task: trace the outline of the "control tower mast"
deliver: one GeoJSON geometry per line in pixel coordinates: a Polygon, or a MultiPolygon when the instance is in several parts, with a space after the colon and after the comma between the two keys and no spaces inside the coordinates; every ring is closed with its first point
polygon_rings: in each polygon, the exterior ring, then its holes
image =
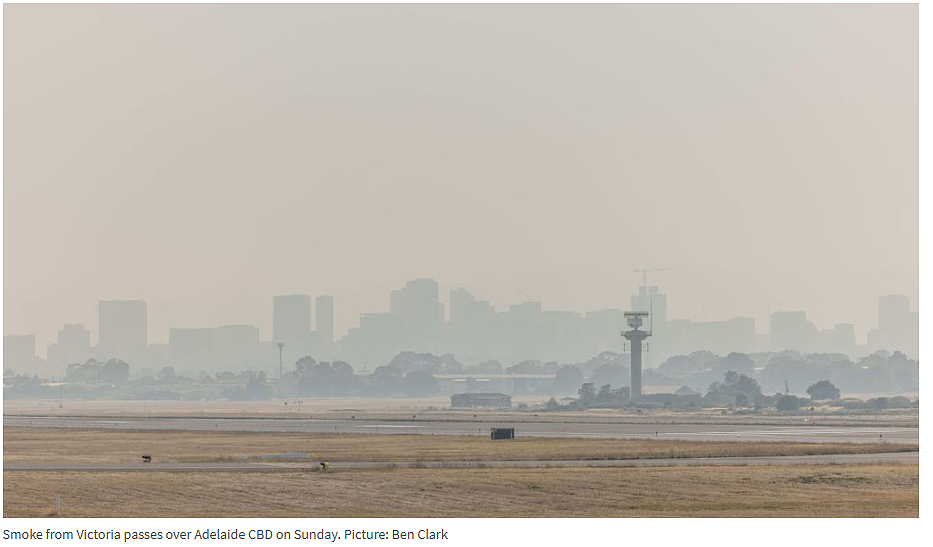
{"type": "Polygon", "coordinates": [[[646,331],[639,330],[643,323],[643,319],[649,316],[649,312],[633,311],[631,312],[624,312],[624,316],[628,325],[631,330],[622,332],[621,335],[631,342],[631,399],[636,400],[642,397],[642,342],[653,333],[646,331]]]}

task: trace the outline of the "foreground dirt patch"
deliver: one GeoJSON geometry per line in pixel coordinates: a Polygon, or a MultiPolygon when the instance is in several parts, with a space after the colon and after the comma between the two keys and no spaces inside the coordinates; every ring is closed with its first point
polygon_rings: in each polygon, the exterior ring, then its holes
{"type": "Polygon", "coordinates": [[[38,517],[51,515],[55,493],[61,494],[64,517],[565,517],[689,516],[746,517],[919,517],[919,465],[830,465],[822,466],[712,467],[599,469],[589,468],[551,469],[419,469],[317,473],[68,473],[4,472],[3,517],[38,517]]]}
{"type": "Polygon", "coordinates": [[[525,438],[494,442],[484,437],[427,435],[358,435],[354,434],[152,431],[4,427],[3,432],[3,458],[5,462],[90,462],[103,463],[138,462],[141,454],[151,454],[154,460],[162,462],[231,461],[239,454],[288,453],[297,452],[308,453],[312,459],[333,461],[450,461],[605,459],[740,456],[772,456],[895,452],[917,450],[916,446],[888,443],[869,443],[700,442],[641,439],[589,439],[525,438]]]}

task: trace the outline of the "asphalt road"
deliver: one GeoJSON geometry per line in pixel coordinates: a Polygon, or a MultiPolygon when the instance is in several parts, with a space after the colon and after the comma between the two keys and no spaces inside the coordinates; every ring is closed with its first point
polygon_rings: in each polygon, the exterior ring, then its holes
{"type": "MultiPolygon", "coordinates": [[[[560,460],[460,462],[332,462],[328,465],[334,470],[403,468],[532,468],[555,467],[651,467],[698,466],[794,465],[888,463],[919,463],[919,452],[896,453],[789,456],[686,458],[631,459],[607,460],[560,460]]],[[[319,470],[319,463],[293,462],[270,463],[248,462],[158,463],[47,463],[14,462],[4,464],[3,471],[52,472],[285,472],[319,470]]]]}
{"type": "Polygon", "coordinates": [[[63,427],[109,429],[155,430],[348,433],[382,434],[488,435],[490,427],[515,427],[518,437],[612,438],[653,438],[682,440],[763,442],[774,441],[805,442],[889,442],[919,444],[919,427],[907,427],[744,425],[665,424],[534,422],[511,423],[507,422],[433,421],[421,418],[409,420],[237,418],[172,418],[162,417],[140,418],[4,416],[4,427],[63,427]]]}

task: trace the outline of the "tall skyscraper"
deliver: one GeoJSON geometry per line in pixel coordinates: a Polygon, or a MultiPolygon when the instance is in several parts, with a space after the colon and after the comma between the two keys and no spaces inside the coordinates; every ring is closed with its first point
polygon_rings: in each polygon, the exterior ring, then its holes
{"type": "Polygon", "coordinates": [[[148,342],[148,323],[147,306],[144,301],[136,300],[108,300],[99,302],[98,308],[99,322],[99,353],[103,359],[117,358],[128,362],[132,365],[134,360],[144,358],[148,342]]]}
{"type": "Polygon", "coordinates": [[[470,306],[475,300],[472,294],[467,290],[462,288],[454,289],[449,292],[449,321],[452,323],[459,323],[467,316],[470,306]]]}
{"type": "Polygon", "coordinates": [[[51,364],[61,365],[85,362],[91,356],[91,332],[81,324],[65,324],[62,329],[58,331],[56,342],[47,347],[47,359],[51,364]]]}
{"type": "Polygon", "coordinates": [[[318,333],[318,340],[327,347],[334,343],[334,300],[332,296],[327,295],[323,295],[315,298],[315,326],[318,333]]]}
{"type": "Polygon", "coordinates": [[[393,290],[390,297],[390,314],[404,318],[406,324],[416,329],[422,329],[439,325],[443,319],[443,308],[438,298],[438,283],[432,279],[422,278],[409,281],[403,289],[393,290]]]}
{"type": "Polygon", "coordinates": [[[817,330],[813,323],[807,320],[806,313],[802,311],[781,311],[772,313],[770,320],[770,335],[771,349],[775,351],[791,350],[804,351],[811,351],[817,330]]]}
{"type": "Polygon", "coordinates": [[[217,329],[211,328],[170,328],[169,333],[169,346],[170,358],[172,365],[183,370],[197,370],[211,368],[215,347],[215,337],[217,329]]]}
{"type": "Polygon", "coordinates": [[[853,324],[836,324],[832,331],[832,350],[846,354],[850,354],[854,352],[856,344],[855,327],[853,324]]]}
{"type": "MultiPolygon", "coordinates": [[[[218,327],[214,336],[214,357],[216,365],[225,369],[239,370],[255,366],[262,361],[260,334],[260,329],[253,325],[224,325],[218,327]]],[[[266,355],[267,360],[270,355],[266,355]]]]}
{"type": "Polygon", "coordinates": [[[651,314],[650,321],[655,332],[655,338],[659,332],[663,331],[663,327],[667,320],[666,317],[667,297],[666,293],[660,293],[658,286],[653,286],[647,287],[643,285],[639,287],[638,294],[631,296],[631,309],[634,311],[649,312],[651,314]]]}
{"type": "Polygon", "coordinates": [[[311,331],[311,297],[304,294],[274,296],[273,301],[274,308],[273,315],[273,337],[275,342],[284,342],[286,346],[294,349],[303,348],[307,344],[311,331]]]}
{"type": "Polygon", "coordinates": [[[903,351],[912,356],[917,356],[919,352],[919,312],[911,312],[907,295],[886,295],[879,298],[879,317],[877,333],[872,341],[883,349],[903,351]]]}
{"type": "Polygon", "coordinates": [[[909,298],[905,295],[886,295],[879,298],[879,306],[878,311],[879,315],[878,328],[882,333],[892,333],[897,331],[903,327],[907,319],[909,312],[909,298]]]}
{"type": "Polygon", "coordinates": [[[390,291],[390,314],[402,318],[407,317],[407,291],[403,288],[390,291]]]}

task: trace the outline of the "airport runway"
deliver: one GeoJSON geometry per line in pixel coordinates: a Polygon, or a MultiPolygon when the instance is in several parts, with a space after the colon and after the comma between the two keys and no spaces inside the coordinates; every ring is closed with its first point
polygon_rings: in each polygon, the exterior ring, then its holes
{"type": "Polygon", "coordinates": [[[804,442],[885,442],[919,444],[919,427],[820,426],[816,425],[787,426],[783,425],[665,424],[600,423],[525,421],[520,423],[475,421],[432,421],[422,418],[407,420],[239,418],[169,418],[165,417],[137,418],[4,416],[4,427],[45,427],[111,429],[276,432],[465,435],[487,436],[491,427],[515,427],[517,437],[614,438],[653,438],[675,440],[768,442],[773,441],[804,442]]]}
{"type": "MultiPolygon", "coordinates": [[[[605,460],[545,460],[525,461],[397,462],[333,462],[329,464],[331,470],[346,470],[426,468],[537,468],[560,467],[651,467],[698,466],[794,465],[889,463],[919,464],[919,452],[794,456],[741,457],[631,459],[605,460]]],[[[266,463],[256,462],[150,463],[38,463],[16,462],[4,464],[3,471],[50,472],[286,472],[319,470],[319,463],[297,462],[266,463]]]]}

